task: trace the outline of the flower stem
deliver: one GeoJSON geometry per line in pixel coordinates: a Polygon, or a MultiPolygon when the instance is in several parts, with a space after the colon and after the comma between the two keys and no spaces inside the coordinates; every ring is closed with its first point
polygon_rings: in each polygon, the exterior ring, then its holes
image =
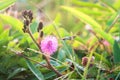
{"type": "Polygon", "coordinates": [[[30,30],[30,28],[27,32],[30,36],[35,44],[36,44],[40,51],[41,51],[41,49],[39,45],[34,38],[30,30]]]}
{"type": "MultiPolygon", "coordinates": [[[[49,68],[55,72],[58,76],[62,76],[62,74],[50,64],[50,60],[48,56],[44,55],[43,55],[45,58],[49,68]]],[[[36,44],[39,49],[40,52],[41,50],[41,49],[39,45],[34,38],[29,28],[27,32],[29,34],[35,44],[36,44]]]]}
{"type": "Polygon", "coordinates": [[[58,73],[60,72],[56,70],[50,63],[50,57],[46,56],[45,55],[46,61],[47,63],[49,68],[53,70],[59,77],[63,75],[60,73],[58,73]]]}

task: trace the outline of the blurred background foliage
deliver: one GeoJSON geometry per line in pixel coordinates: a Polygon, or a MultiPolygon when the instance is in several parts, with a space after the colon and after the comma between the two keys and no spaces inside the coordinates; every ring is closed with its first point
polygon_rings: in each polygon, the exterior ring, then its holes
{"type": "Polygon", "coordinates": [[[120,78],[120,51],[120,36],[119,38],[120,32],[120,0],[1,0],[0,3],[0,80],[40,80],[43,75],[44,79],[53,80],[53,79],[57,80],[62,79],[82,79],[86,78],[89,80],[119,80],[120,78]],[[22,11],[25,10],[32,10],[34,15],[34,19],[30,27],[31,30],[36,40],[38,39],[39,33],[37,33],[37,27],[39,22],[42,21],[44,25],[43,32],[44,30],[44,36],[49,35],[54,35],[58,38],[59,42],[59,47],[57,52],[53,55],[52,55],[51,64],[55,66],[64,76],[57,78],[56,74],[50,70],[46,69],[39,64],[45,64],[44,58],[37,52],[37,48],[28,34],[23,33],[22,29],[23,27],[23,22],[22,11]],[[89,67],[90,63],[85,67],[82,63],[82,59],[85,55],[91,59],[93,55],[95,58],[93,67],[89,67]],[[16,53],[24,51],[23,54],[28,58],[21,57],[16,53]],[[109,44],[103,44],[105,40],[109,44]],[[70,67],[74,67],[74,70],[71,70],[70,67]]]}

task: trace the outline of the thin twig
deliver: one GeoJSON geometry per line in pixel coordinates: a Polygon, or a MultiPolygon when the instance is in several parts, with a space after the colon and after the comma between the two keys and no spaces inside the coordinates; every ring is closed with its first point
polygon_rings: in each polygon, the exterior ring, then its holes
{"type": "MultiPolygon", "coordinates": [[[[58,76],[62,76],[62,74],[53,67],[50,63],[47,57],[49,57],[44,55],[45,58],[49,68],[55,72],[58,76]]],[[[39,45],[34,38],[29,28],[27,32],[29,34],[32,39],[39,49],[40,52],[41,50],[41,49],[39,45]]]]}
{"type": "Polygon", "coordinates": [[[46,57],[45,55],[46,61],[47,63],[49,68],[53,70],[58,76],[62,76],[62,74],[57,71],[50,63],[50,61],[49,57],[46,57]]]}
{"type": "Polygon", "coordinates": [[[30,28],[27,33],[29,34],[35,44],[36,44],[40,51],[41,51],[41,49],[39,45],[34,38],[30,30],[30,28]]]}
{"type": "Polygon", "coordinates": [[[69,72],[71,73],[66,74],[55,79],[53,80],[59,80],[60,79],[65,80],[65,79],[68,75],[73,73],[74,71],[69,72]]]}
{"type": "Polygon", "coordinates": [[[26,59],[30,60],[36,63],[41,65],[43,67],[47,67],[45,68],[49,69],[49,67],[45,65],[39,63],[39,62],[32,59],[24,55],[23,52],[16,51],[12,49],[9,49],[17,55],[25,58],[26,59]]]}
{"type": "Polygon", "coordinates": [[[50,69],[47,65],[40,64],[40,63],[32,59],[27,57],[28,56],[22,55],[23,58],[24,56],[24,58],[32,61],[39,64],[43,67],[47,67],[45,68],[50,69]]]}
{"type": "Polygon", "coordinates": [[[70,69],[73,69],[73,67],[67,65],[59,60],[47,55],[48,54],[43,54],[38,51],[35,50],[30,48],[27,48],[27,49],[37,53],[41,54],[45,56],[47,56],[54,60],[55,60],[63,65],[70,67],[70,69]]]}

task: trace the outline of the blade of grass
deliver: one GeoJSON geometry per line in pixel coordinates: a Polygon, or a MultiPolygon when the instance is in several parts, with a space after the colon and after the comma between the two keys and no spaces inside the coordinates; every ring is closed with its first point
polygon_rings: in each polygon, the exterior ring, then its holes
{"type": "Polygon", "coordinates": [[[93,55],[93,52],[91,52],[89,56],[87,64],[85,68],[84,67],[84,71],[83,75],[82,80],[86,80],[88,72],[89,64],[90,66],[90,61],[93,55]]]}

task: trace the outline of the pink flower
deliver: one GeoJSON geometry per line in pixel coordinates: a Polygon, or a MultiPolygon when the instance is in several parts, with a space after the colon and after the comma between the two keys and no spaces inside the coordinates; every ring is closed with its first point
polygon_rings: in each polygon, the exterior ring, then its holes
{"type": "Polygon", "coordinates": [[[42,40],[40,45],[42,52],[46,54],[51,55],[56,51],[58,46],[58,42],[56,38],[57,37],[52,36],[48,36],[46,37],[42,40]]]}

